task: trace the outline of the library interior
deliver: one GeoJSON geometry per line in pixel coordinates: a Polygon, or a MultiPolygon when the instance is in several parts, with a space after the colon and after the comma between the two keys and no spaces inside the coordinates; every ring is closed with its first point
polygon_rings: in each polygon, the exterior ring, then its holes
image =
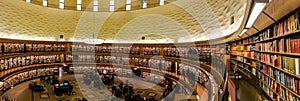
{"type": "Polygon", "coordinates": [[[0,0],[0,101],[300,101],[300,0],[0,0]]]}

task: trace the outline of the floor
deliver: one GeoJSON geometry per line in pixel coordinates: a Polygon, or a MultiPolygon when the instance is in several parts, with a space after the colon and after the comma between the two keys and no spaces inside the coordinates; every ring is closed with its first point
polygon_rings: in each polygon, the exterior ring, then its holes
{"type": "MultiPolygon", "coordinates": [[[[14,98],[18,101],[56,101],[62,99],[68,100],[71,101],[76,101],[73,99],[78,98],[83,98],[83,96],[79,89],[75,87],[74,90],[76,94],[75,95],[67,96],[69,95],[64,95],[64,97],[56,97],[53,92],[53,86],[50,85],[44,82],[39,80],[40,79],[36,79],[34,80],[28,81],[18,85],[5,93],[4,96],[8,97],[9,98],[14,98]],[[44,88],[47,89],[43,92],[33,92],[33,96],[34,95],[32,98],[32,90],[28,89],[29,86],[28,85],[32,82],[36,81],[39,85],[44,85],[44,88]],[[43,94],[46,94],[50,97],[48,98],[43,98],[39,97],[43,94]],[[32,99],[33,98],[35,99],[32,99]]],[[[74,76],[65,76],[62,80],[69,80],[70,82],[74,82],[75,80],[74,76]]]]}
{"type": "MultiPolygon", "coordinates": [[[[25,82],[16,86],[4,94],[3,95],[9,98],[14,98],[18,101],[77,101],[77,99],[86,98],[90,101],[111,101],[111,91],[110,87],[105,87],[109,89],[97,89],[92,87],[92,85],[85,85],[83,82],[83,75],[71,75],[64,74],[63,76],[58,79],[61,81],[68,80],[73,86],[74,84],[74,95],[65,95],[62,97],[58,97],[54,95],[53,90],[53,86],[48,84],[45,82],[38,79],[33,80],[25,82]],[[34,92],[32,97],[32,92],[29,88],[28,90],[29,84],[34,81],[38,83],[38,84],[43,85],[46,89],[46,91],[42,92],[34,92]],[[45,94],[49,96],[49,98],[41,98],[41,95],[45,95],[45,94]]],[[[136,92],[139,91],[141,96],[144,97],[150,96],[148,95],[152,93],[156,94],[155,95],[155,99],[159,99],[162,97],[162,93],[164,88],[155,84],[140,80],[132,79],[134,78],[119,77],[115,77],[115,83],[117,84],[122,81],[124,82],[127,80],[137,89],[136,92]]],[[[202,89],[200,89],[204,92],[198,97],[202,99],[199,101],[205,101],[209,100],[207,98],[208,94],[204,87],[202,89]]],[[[180,98],[192,98],[190,97],[196,98],[195,96],[191,96],[181,95],[177,94],[179,95],[175,95],[175,97],[180,98]]],[[[123,99],[118,99],[121,100],[123,99]]]]}
{"type": "Polygon", "coordinates": [[[257,88],[256,88],[245,80],[241,79],[240,81],[239,79],[239,89],[237,91],[237,98],[242,101],[262,101],[266,100],[266,97],[262,94],[260,94],[257,88]]]}
{"type": "MultiPolygon", "coordinates": [[[[74,85],[74,87],[75,95],[67,96],[69,95],[64,95],[64,97],[56,97],[53,92],[53,86],[50,85],[38,79],[28,81],[18,85],[5,93],[4,96],[11,98],[15,98],[18,101],[68,101],[66,100],[72,101],[76,101],[76,98],[81,98],[85,97],[86,98],[90,101],[98,101],[111,100],[111,96],[110,89],[96,89],[94,88],[90,85],[86,85],[82,82],[74,82],[79,79],[79,80],[82,79],[82,76],[76,76],[76,79],[74,75],[66,75],[61,78],[58,78],[62,81],[67,80],[69,80],[72,85],[74,85]],[[38,83],[38,84],[42,85],[46,88],[46,92],[34,92],[34,99],[32,99],[32,92],[28,87],[29,83],[33,82],[34,81],[38,83]],[[40,95],[43,94],[48,94],[50,98],[41,98],[40,95]]],[[[149,93],[156,93],[155,98],[157,99],[161,98],[163,89],[161,86],[155,85],[151,83],[143,81],[131,80],[128,78],[121,77],[119,78],[116,77],[116,82],[120,82],[120,80],[124,81],[128,80],[130,82],[137,88],[139,88],[135,91],[140,91],[142,97],[148,96],[149,93]]]]}

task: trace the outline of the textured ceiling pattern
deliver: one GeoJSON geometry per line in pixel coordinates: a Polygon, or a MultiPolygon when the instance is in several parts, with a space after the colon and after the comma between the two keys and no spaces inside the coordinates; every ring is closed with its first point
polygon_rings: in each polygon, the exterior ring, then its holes
{"type": "MultiPolygon", "coordinates": [[[[62,10],[54,8],[44,7],[18,0],[1,0],[0,3],[0,26],[0,37],[5,38],[9,38],[35,40],[43,40],[56,41],[60,40],[58,35],[64,35],[64,40],[69,41],[88,38],[96,38],[105,39],[106,42],[147,42],[139,40],[141,36],[145,36],[148,42],[158,42],[162,43],[167,42],[182,42],[203,40],[208,39],[207,36],[217,36],[227,35],[237,30],[242,21],[246,5],[244,0],[185,0],[167,1],[171,3],[165,5],[151,8],[126,12],[88,12],[69,10],[62,10]],[[230,25],[230,18],[234,16],[234,23],[230,25]]],[[[115,10],[122,9],[125,4],[125,0],[118,2],[115,1],[115,10]]],[[[131,1],[136,2],[136,0],[131,1]]]]}

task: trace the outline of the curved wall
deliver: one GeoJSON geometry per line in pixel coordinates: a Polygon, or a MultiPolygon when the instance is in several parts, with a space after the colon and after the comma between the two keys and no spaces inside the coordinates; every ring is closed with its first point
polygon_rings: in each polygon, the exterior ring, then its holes
{"type": "MultiPolygon", "coordinates": [[[[97,64],[102,63],[100,60],[106,57],[110,57],[109,60],[114,60],[113,56],[116,56],[128,58],[129,62],[128,64],[135,65],[134,60],[135,58],[146,59],[147,63],[155,56],[160,56],[162,60],[167,61],[171,61],[176,62],[179,64],[188,64],[202,71],[206,71],[205,74],[211,73],[211,76],[209,76],[209,81],[214,81],[207,85],[206,83],[202,84],[209,87],[209,88],[213,87],[214,89],[209,90],[209,92],[216,92],[215,90],[219,89],[217,85],[223,85],[224,81],[223,78],[225,65],[209,66],[210,65],[215,64],[210,61],[196,60],[192,60],[196,58],[190,58],[188,51],[191,47],[182,46],[177,48],[173,45],[169,45],[167,44],[163,45],[159,45],[151,44],[153,45],[137,44],[133,45],[133,47],[127,44],[121,44],[112,46],[111,44],[95,45],[97,46],[80,43],[61,43],[57,42],[29,41],[24,42],[20,40],[2,40],[0,45],[6,46],[2,52],[2,48],[0,53],[4,52],[0,58],[1,73],[4,75],[10,74],[13,72],[37,66],[47,66],[47,64],[62,64],[60,63],[74,64],[74,59],[77,60],[80,58],[74,58],[74,56],[82,58],[81,60],[90,60],[86,62],[92,62],[97,64]],[[42,56],[46,54],[49,55],[53,54],[58,60],[53,61],[47,59],[49,58],[42,56]],[[152,47],[158,47],[159,55],[152,54],[152,47]],[[174,52],[179,54],[177,55],[167,55],[166,53],[169,48],[174,52]],[[28,64],[22,65],[23,62],[28,62],[28,64]],[[184,51],[179,51],[178,49],[186,50],[184,51]],[[185,52],[185,54],[179,53],[177,52],[185,52]],[[21,51],[12,51],[15,50],[20,50],[21,47],[21,51]],[[126,51],[126,47],[130,47],[126,51]],[[127,54],[132,51],[134,53],[127,54]],[[146,47],[150,48],[147,51],[146,47]],[[64,46],[58,46],[62,44],[64,46]],[[81,57],[85,55],[85,58],[81,57]],[[38,62],[39,60],[44,62],[38,62]],[[102,56],[100,57],[95,57],[96,56],[102,56]],[[24,61],[23,58],[27,59],[24,61]],[[63,47],[65,49],[60,49],[63,47]],[[135,48],[140,47],[137,49],[135,48]]],[[[205,51],[201,49],[210,50],[219,50],[209,46],[199,46],[200,51],[205,51]]],[[[213,53],[206,53],[210,55],[208,56],[218,53],[212,52],[213,53]]],[[[218,61],[222,62],[224,60],[211,60],[214,61],[218,61]]],[[[114,62],[108,62],[108,64],[114,64],[114,62]]],[[[219,53],[217,54],[226,54],[224,53],[219,53]]],[[[77,63],[75,60],[75,64],[77,63]]],[[[145,68],[149,68],[148,66],[145,68]]],[[[213,95],[217,93],[213,93],[213,95]]],[[[115,59],[118,60],[118,58],[115,59]]]]}

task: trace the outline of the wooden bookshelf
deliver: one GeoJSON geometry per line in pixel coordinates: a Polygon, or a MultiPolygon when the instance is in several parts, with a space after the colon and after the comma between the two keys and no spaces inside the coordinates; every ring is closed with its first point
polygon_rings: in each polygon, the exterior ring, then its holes
{"type": "Polygon", "coordinates": [[[288,32],[287,34],[279,36],[274,37],[260,41],[256,42],[246,43],[241,44],[243,45],[249,45],[259,43],[268,42],[266,41],[271,41],[282,38],[297,34],[299,34],[300,32],[300,30],[297,30],[293,32],[288,32]]]}
{"type": "MultiPolygon", "coordinates": [[[[291,12],[285,16],[279,19],[272,24],[261,30],[247,37],[243,37],[242,39],[231,42],[231,60],[238,61],[238,63],[242,63],[244,65],[238,67],[244,69],[251,74],[255,73],[253,74],[264,84],[259,86],[263,91],[267,86],[269,92],[278,96],[280,100],[289,100],[296,99],[296,101],[300,100],[300,86],[299,88],[300,77],[299,70],[300,66],[298,60],[300,57],[300,25],[295,24],[300,22],[294,22],[300,20],[300,7],[291,12]],[[281,87],[283,91],[278,92],[269,85],[273,85],[273,83],[281,87]],[[293,20],[297,18],[299,20],[293,20]],[[264,75],[261,77],[259,76],[264,75]],[[266,76],[267,78],[263,77],[266,76]]],[[[277,99],[270,99],[273,100],[279,100],[277,99]]]]}
{"type": "MultiPolygon", "coordinates": [[[[295,77],[299,79],[300,79],[300,75],[297,75],[288,71],[283,69],[279,67],[277,67],[273,65],[272,64],[257,60],[258,59],[254,59],[247,57],[245,57],[241,56],[241,57],[256,61],[257,61],[264,64],[275,68],[279,70],[280,70],[280,71],[295,77]]],[[[243,63],[245,62],[237,60],[235,61],[243,62],[243,63]]],[[[253,68],[257,68],[259,67],[254,67],[252,65],[253,68]]],[[[251,66],[251,65],[252,64],[244,63],[250,65],[251,66]]]]}
{"type": "Polygon", "coordinates": [[[260,51],[254,51],[257,52],[262,53],[275,54],[289,56],[296,57],[300,57],[300,53],[292,53],[278,52],[274,52],[260,51]]]}
{"type": "MultiPolygon", "coordinates": [[[[242,61],[236,60],[234,60],[244,64],[256,69],[264,75],[271,79],[281,86],[282,87],[284,88],[295,95],[299,98],[300,98],[300,95],[293,91],[289,88],[284,85],[280,82],[275,79],[273,78],[275,77],[272,77],[268,74],[263,71],[258,69],[255,67],[251,66],[251,64],[246,63],[242,61]]],[[[251,74],[252,74],[252,71],[249,70],[238,65],[238,67],[240,67],[245,70],[251,74]]],[[[248,73],[244,73],[243,70],[238,69],[243,73],[247,75],[246,76],[249,78],[253,78],[250,76],[246,74],[248,73]]],[[[277,94],[279,93],[275,92],[273,92],[277,94]]],[[[283,99],[281,96],[279,97],[282,99],[283,99]]],[[[263,80],[262,82],[265,84],[263,80]]],[[[268,88],[270,88],[269,86],[268,88]]],[[[273,89],[272,87],[271,89],[273,89]]],[[[264,90],[263,88],[262,90],[264,90]]]]}

